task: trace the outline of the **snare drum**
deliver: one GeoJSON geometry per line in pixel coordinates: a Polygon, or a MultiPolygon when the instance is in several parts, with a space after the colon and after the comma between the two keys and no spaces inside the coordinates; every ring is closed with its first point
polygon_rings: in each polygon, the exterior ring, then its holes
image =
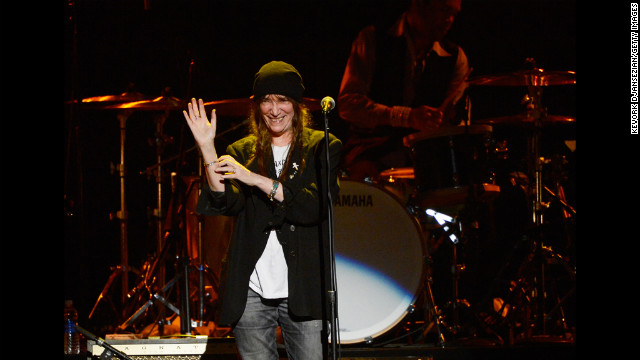
{"type": "Polygon", "coordinates": [[[412,310],[423,281],[423,250],[419,225],[395,196],[377,185],[352,180],[340,179],[340,194],[334,202],[335,226],[335,255],[338,298],[339,334],[341,344],[368,342],[393,328],[412,310]]]}

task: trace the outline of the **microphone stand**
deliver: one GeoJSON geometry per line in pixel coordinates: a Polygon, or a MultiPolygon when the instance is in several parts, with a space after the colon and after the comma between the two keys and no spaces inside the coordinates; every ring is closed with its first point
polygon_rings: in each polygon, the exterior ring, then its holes
{"type": "Polygon", "coordinates": [[[328,213],[328,228],[330,276],[328,296],[330,307],[330,323],[331,353],[332,359],[336,359],[338,338],[337,331],[338,326],[337,315],[337,293],[335,265],[334,242],[334,234],[333,230],[334,222],[334,217],[331,193],[331,171],[329,145],[329,126],[327,113],[333,108],[333,104],[324,106],[325,100],[324,98],[321,104],[324,118],[325,145],[326,167],[326,189],[328,213]]]}

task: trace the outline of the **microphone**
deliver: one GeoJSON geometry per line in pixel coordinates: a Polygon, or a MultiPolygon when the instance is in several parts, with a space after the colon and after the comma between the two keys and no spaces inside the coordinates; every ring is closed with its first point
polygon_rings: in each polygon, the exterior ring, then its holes
{"type": "Polygon", "coordinates": [[[321,101],[321,103],[322,111],[326,113],[330,112],[335,106],[335,102],[334,99],[328,96],[325,96],[321,101]]]}

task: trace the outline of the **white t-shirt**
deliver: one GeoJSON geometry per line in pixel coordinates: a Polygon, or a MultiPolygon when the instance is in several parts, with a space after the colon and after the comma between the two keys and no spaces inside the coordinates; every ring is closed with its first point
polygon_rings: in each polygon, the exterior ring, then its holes
{"type": "MultiPolygon", "coordinates": [[[[264,298],[271,299],[284,298],[288,297],[288,275],[287,266],[282,247],[277,238],[275,230],[271,230],[266,246],[261,256],[256,264],[249,283],[250,288],[264,298]]],[[[283,168],[290,145],[280,147],[272,145],[276,174],[279,176],[283,168]]]]}

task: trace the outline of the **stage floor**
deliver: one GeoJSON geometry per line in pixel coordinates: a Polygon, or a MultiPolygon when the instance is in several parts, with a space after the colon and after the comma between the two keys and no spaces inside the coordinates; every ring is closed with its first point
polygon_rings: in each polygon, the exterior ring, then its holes
{"type": "MultiPolygon", "coordinates": [[[[357,359],[377,359],[392,360],[399,359],[446,360],[450,359],[461,360],[505,360],[509,359],[528,360],[558,359],[567,360],[576,359],[576,342],[544,337],[538,337],[526,342],[510,345],[499,345],[480,339],[474,339],[467,341],[458,341],[446,343],[442,346],[434,344],[388,344],[384,346],[350,345],[339,346],[334,357],[330,355],[326,359],[340,359],[344,360],[357,359]]],[[[146,339],[124,340],[106,340],[106,344],[99,345],[96,341],[88,340],[86,359],[99,359],[109,345],[134,360],[177,359],[219,359],[239,360],[233,337],[214,338],[206,337],[193,338],[146,339]]],[[[279,345],[280,359],[286,359],[286,352],[283,345],[279,345]]],[[[119,358],[113,354],[114,359],[119,358]]]]}

